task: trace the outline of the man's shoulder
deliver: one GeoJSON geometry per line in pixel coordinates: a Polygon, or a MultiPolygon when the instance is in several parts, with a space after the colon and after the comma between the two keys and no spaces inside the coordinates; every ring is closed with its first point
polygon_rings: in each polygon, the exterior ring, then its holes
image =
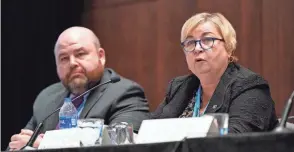
{"type": "Polygon", "coordinates": [[[57,82],[57,83],[52,84],[48,86],[41,91],[39,95],[44,95],[48,96],[54,94],[59,93],[65,89],[65,88],[61,82],[57,82]]]}
{"type": "MultiPolygon", "coordinates": [[[[131,105],[136,105],[144,103],[143,107],[144,107],[148,104],[145,105],[146,101],[144,90],[139,83],[136,82],[117,73],[114,75],[120,77],[120,81],[119,81],[115,83],[111,83],[107,85],[107,89],[103,96],[102,97],[102,101],[108,101],[103,103],[107,104],[112,105],[112,108],[116,108],[122,106],[131,105]]],[[[95,95],[99,95],[98,90],[96,92],[95,95]]],[[[111,72],[113,72],[112,74],[114,73],[113,69],[111,72]]]]}
{"type": "Polygon", "coordinates": [[[107,71],[109,71],[109,73],[116,75],[119,77],[120,77],[120,81],[117,82],[112,84],[111,86],[115,88],[122,89],[127,89],[131,87],[139,88],[142,89],[141,85],[135,81],[125,77],[114,71],[113,69],[107,68],[107,71]]]}
{"type": "Polygon", "coordinates": [[[35,105],[39,103],[44,104],[46,104],[46,101],[51,101],[49,100],[58,96],[63,92],[64,92],[65,88],[61,82],[57,82],[57,83],[52,84],[40,91],[40,92],[37,97],[35,101],[35,105]]]}
{"type": "Polygon", "coordinates": [[[119,74],[120,80],[120,81],[116,83],[113,84],[113,87],[117,89],[124,90],[126,90],[134,88],[139,89],[143,91],[143,89],[141,85],[135,81],[124,77],[120,75],[119,74]]]}

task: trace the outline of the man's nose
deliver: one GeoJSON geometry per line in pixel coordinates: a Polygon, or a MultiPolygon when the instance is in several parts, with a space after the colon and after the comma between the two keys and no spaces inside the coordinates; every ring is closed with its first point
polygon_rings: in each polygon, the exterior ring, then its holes
{"type": "Polygon", "coordinates": [[[76,58],[73,56],[71,56],[70,59],[70,66],[72,67],[76,67],[78,64],[76,58]]]}

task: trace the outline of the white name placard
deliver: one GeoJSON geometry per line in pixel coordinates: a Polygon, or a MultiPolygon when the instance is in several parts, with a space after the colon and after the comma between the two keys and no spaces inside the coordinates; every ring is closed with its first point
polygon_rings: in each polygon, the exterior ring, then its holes
{"type": "Polygon", "coordinates": [[[213,123],[214,118],[211,116],[201,116],[203,117],[183,118],[175,118],[163,119],[145,120],[142,122],[141,127],[139,131],[136,143],[153,143],[162,142],[179,141],[184,139],[185,138],[193,138],[211,136],[215,135],[219,135],[219,131],[217,128],[215,123],[213,123]]]}

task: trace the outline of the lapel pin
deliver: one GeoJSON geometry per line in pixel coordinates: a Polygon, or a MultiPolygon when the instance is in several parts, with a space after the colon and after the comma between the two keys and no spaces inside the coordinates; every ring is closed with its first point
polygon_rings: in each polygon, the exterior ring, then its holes
{"type": "Polygon", "coordinates": [[[213,107],[213,109],[217,108],[217,105],[213,105],[212,109],[213,107]]]}

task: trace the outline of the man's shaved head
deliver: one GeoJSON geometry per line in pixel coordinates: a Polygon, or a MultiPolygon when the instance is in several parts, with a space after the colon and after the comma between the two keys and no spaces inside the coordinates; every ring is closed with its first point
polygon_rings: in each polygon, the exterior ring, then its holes
{"type": "Polygon", "coordinates": [[[70,27],[61,33],[56,42],[54,49],[55,58],[56,60],[57,72],[60,79],[64,85],[66,87],[74,94],[80,94],[84,92],[92,84],[98,82],[103,74],[105,62],[105,52],[100,46],[99,40],[92,30],[82,27],[70,27]]]}

